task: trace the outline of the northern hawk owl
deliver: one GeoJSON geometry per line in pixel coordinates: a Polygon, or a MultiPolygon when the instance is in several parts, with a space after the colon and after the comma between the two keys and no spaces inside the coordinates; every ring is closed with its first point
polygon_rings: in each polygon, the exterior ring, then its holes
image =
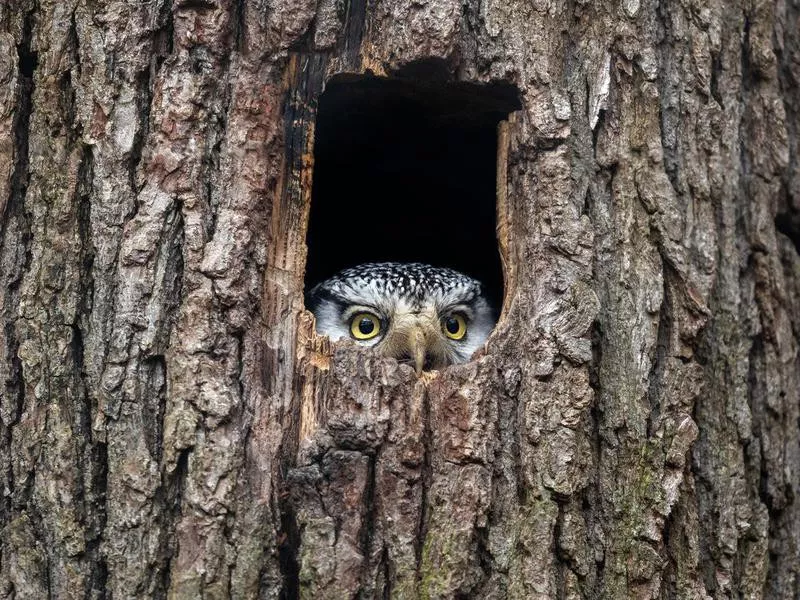
{"type": "Polygon", "coordinates": [[[423,370],[440,368],[450,364],[467,362],[476,349],[483,345],[495,324],[494,313],[480,282],[454,270],[417,263],[401,263],[388,262],[364,264],[344,270],[315,286],[308,294],[307,305],[316,318],[316,329],[319,334],[329,336],[331,340],[350,339],[362,346],[373,347],[382,354],[412,365],[418,374],[423,370]]]}

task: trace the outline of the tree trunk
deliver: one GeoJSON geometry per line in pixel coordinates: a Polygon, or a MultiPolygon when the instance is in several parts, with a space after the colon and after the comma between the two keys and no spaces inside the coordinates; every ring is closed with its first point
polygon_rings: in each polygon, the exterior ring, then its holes
{"type": "Polygon", "coordinates": [[[18,0],[0,5],[0,276],[2,401],[0,405],[0,596],[6,598],[800,598],[800,120],[800,4],[797,0],[721,2],[392,0],[114,0],[18,0]],[[303,304],[306,229],[311,202],[315,106],[327,79],[342,72],[395,76],[419,61],[435,61],[453,80],[517,85],[523,107],[499,127],[498,233],[506,271],[506,306],[485,352],[474,361],[417,378],[408,367],[316,337],[303,304]]]}

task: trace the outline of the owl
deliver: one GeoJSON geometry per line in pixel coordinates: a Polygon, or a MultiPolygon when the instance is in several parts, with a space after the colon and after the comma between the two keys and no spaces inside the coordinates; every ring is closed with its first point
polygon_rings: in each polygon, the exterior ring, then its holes
{"type": "Polygon", "coordinates": [[[451,364],[466,362],[476,350],[483,345],[495,325],[495,314],[480,282],[454,270],[417,263],[401,263],[388,262],[364,264],[344,270],[317,285],[307,295],[307,307],[315,315],[317,332],[334,340],[350,339],[359,345],[373,348],[381,354],[412,365],[418,375],[424,370],[437,369],[451,364]]]}

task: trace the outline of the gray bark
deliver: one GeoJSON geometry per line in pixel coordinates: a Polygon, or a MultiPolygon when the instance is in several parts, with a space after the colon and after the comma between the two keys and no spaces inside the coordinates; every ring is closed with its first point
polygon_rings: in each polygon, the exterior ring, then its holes
{"type": "Polygon", "coordinates": [[[521,0],[285,0],[19,0],[0,6],[0,350],[0,596],[10,598],[800,598],[800,126],[800,4],[795,0],[643,2],[521,0]],[[341,73],[395,74],[417,61],[434,59],[457,80],[516,84],[524,107],[500,128],[498,230],[506,271],[505,310],[484,354],[469,363],[417,378],[409,368],[316,337],[302,298],[306,228],[310,202],[315,101],[329,77],[341,73]]]}

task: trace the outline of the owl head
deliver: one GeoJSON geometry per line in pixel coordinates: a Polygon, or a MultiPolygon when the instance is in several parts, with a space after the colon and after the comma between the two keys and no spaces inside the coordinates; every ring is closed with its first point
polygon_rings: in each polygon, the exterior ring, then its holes
{"type": "Polygon", "coordinates": [[[494,311],[487,299],[480,282],[454,270],[417,263],[369,263],[346,269],[317,285],[308,293],[307,306],[315,316],[317,332],[334,340],[349,339],[362,346],[373,348],[382,354],[412,365],[417,373],[467,361],[474,352],[483,345],[495,324],[494,311]]]}

